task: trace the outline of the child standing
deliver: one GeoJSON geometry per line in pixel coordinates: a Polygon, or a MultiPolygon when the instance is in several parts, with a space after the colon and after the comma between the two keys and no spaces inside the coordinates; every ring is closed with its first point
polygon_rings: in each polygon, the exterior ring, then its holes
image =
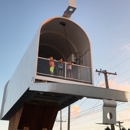
{"type": "Polygon", "coordinates": [[[53,57],[51,56],[49,61],[50,69],[50,74],[53,75],[54,74],[54,70],[55,64],[53,57]]]}
{"type": "Polygon", "coordinates": [[[58,66],[59,72],[59,76],[63,76],[63,60],[62,57],[59,61],[58,66]]]}
{"type": "Polygon", "coordinates": [[[68,62],[67,69],[68,78],[72,78],[72,62],[68,62]]]}

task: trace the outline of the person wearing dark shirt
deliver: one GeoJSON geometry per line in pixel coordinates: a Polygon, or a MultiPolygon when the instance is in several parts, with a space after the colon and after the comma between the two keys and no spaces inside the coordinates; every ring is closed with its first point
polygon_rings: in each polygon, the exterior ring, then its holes
{"type": "Polygon", "coordinates": [[[64,67],[63,63],[63,59],[61,58],[59,61],[58,66],[59,72],[59,76],[63,76],[63,67],[64,67]]]}

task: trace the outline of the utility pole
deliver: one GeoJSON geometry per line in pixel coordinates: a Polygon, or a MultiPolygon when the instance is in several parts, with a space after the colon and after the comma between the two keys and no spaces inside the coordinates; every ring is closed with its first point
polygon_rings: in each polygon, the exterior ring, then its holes
{"type": "Polygon", "coordinates": [[[62,110],[60,110],[60,120],[55,121],[58,122],[60,122],[60,130],[62,130],[62,122],[66,122],[67,121],[63,121],[62,118],[62,110]]]}
{"type": "Polygon", "coordinates": [[[68,130],[70,130],[70,104],[68,107],[68,130]]]}
{"type": "Polygon", "coordinates": [[[60,110],[60,130],[62,130],[62,110],[60,110]]]}
{"type": "Polygon", "coordinates": [[[117,121],[117,122],[119,125],[119,130],[121,130],[121,124],[124,122],[117,121]]]}
{"type": "MultiPolygon", "coordinates": [[[[100,73],[98,74],[103,73],[104,74],[105,80],[106,88],[109,89],[109,86],[107,74],[116,75],[117,75],[116,71],[115,73],[107,72],[107,70],[101,70],[103,69],[97,70],[96,68],[96,72],[100,73]]],[[[111,124],[111,130],[115,130],[114,124],[111,124]]],[[[111,115],[110,113],[110,117],[111,119],[111,115]]]]}
{"type": "Polygon", "coordinates": [[[100,73],[98,74],[103,73],[104,74],[106,87],[107,88],[109,89],[108,79],[107,74],[116,75],[117,75],[116,71],[115,73],[107,72],[107,70],[101,70],[100,68],[100,71],[96,69],[96,72],[100,73]]]}

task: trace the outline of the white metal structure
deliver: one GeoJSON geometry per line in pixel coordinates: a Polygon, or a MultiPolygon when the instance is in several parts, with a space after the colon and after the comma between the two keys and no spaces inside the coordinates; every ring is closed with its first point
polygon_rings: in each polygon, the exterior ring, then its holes
{"type": "MultiPolygon", "coordinates": [[[[38,100],[42,101],[55,102],[59,107],[61,109],[80,99],[84,97],[99,99],[105,99],[110,100],[121,101],[125,102],[128,101],[128,93],[121,91],[102,88],[94,87],[93,84],[93,78],[92,71],[93,73],[91,50],[91,44],[89,38],[83,29],[77,24],[71,20],[65,17],[54,17],[48,19],[42,23],[37,32],[35,36],[20,62],[16,70],[8,83],[6,84],[4,93],[2,106],[1,111],[0,119],[9,120],[11,116],[19,110],[23,104],[31,101],[32,100],[38,100]],[[51,77],[47,70],[50,70],[46,68],[49,66],[48,59],[51,55],[58,61],[61,57],[66,61],[72,60],[72,55],[74,56],[74,60],[75,64],[73,66],[74,72],[79,73],[77,76],[71,79],[67,79],[66,75],[60,78],[56,72],[51,77]],[[83,69],[85,73],[83,73],[82,69],[84,67],[88,69],[83,69]],[[43,71],[44,68],[46,71],[43,71]],[[82,77],[83,74],[85,75],[82,77]]],[[[66,74],[66,66],[64,72],[66,74]]]]}
{"type": "MultiPolygon", "coordinates": [[[[89,39],[87,35],[81,27],[74,22],[66,18],[61,17],[57,17],[55,18],[51,18],[47,20],[41,25],[39,29],[23,57],[14,74],[10,80],[6,85],[4,95],[2,108],[1,113],[1,119],[8,119],[12,114],[15,110],[15,104],[17,107],[19,100],[25,95],[23,94],[29,93],[28,97],[21,100],[24,102],[28,102],[35,94],[40,91],[54,93],[58,93],[82,96],[79,98],[86,96],[86,97],[104,99],[109,99],[121,101],[127,101],[128,96],[126,92],[121,92],[121,91],[99,88],[93,86],[92,66],[91,49],[91,45],[89,39]],[[72,54],[70,53],[74,54],[78,57],[82,57],[82,61],[81,65],[87,66],[91,68],[90,75],[91,79],[89,83],[80,82],[58,78],[45,76],[46,75],[39,75],[37,71],[38,63],[38,57],[42,55],[47,55],[48,57],[52,55],[58,59],[58,58],[63,57],[65,61],[72,54]],[[68,43],[71,50],[71,53],[68,48],[66,41],[66,37],[64,33],[64,28],[60,23],[61,21],[65,23],[66,25],[66,31],[68,43]],[[54,51],[51,51],[48,53],[49,49],[54,51]],[[30,93],[32,92],[32,91],[36,93],[30,93]]],[[[19,108],[22,104],[23,103],[20,104],[19,102],[19,108]]]]}

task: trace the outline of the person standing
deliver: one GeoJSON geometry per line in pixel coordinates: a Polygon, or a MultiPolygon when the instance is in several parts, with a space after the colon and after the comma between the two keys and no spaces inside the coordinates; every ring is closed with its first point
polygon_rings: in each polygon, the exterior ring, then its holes
{"type": "Polygon", "coordinates": [[[63,76],[63,67],[64,67],[63,63],[63,59],[61,58],[58,63],[59,75],[59,76],[63,76]]]}
{"type": "Polygon", "coordinates": [[[51,56],[49,61],[50,69],[50,74],[53,75],[54,73],[55,63],[53,57],[51,56]]]}
{"type": "Polygon", "coordinates": [[[67,68],[67,72],[68,78],[72,78],[72,62],[68,62],[67,68]]]}

